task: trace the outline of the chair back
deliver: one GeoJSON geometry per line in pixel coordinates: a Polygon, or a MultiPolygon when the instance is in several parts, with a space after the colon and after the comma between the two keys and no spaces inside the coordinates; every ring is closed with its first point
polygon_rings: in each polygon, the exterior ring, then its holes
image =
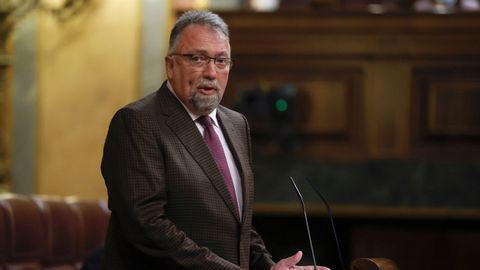
{"type": "Polygon", "coordinates": [[[11,270],[23,269],[36,270],[42,269],[40,264],[42,251],[44,246],[43,235],[43,225],[41,212],[35,203],[28,197],[15,194],[2,194],[0,197],[0,269],[11,270]]]}

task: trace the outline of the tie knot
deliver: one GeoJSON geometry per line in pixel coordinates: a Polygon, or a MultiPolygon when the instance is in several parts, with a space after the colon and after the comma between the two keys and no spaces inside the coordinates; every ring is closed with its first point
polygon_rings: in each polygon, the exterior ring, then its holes
{"type": "Polygon", "coordinates": [[[204,115],[197,118],[197,121],[205,127],[209,127],[213,126],[213,121],[208,115],[204,115]]]}

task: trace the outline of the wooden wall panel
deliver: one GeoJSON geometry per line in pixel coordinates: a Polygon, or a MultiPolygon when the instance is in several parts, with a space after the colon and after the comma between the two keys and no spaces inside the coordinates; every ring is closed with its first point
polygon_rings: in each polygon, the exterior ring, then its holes
{"type": "MultiPolygon", "coordinates": [[[[324,67],[312,60],[294,61],[279,59],[272,61],[262,58],[252,58],[244,57],[235,62],[235,69],[231,78],[225,100],[227,106],[234,107],[245,114],[250,121],[253,135],[258,143],[255,148],[259,153],[278,154],[287,150],[288,154],[297,153],[306,156],[331,155],[345,155],[346,151],[352,153],[357,149],[362,148],[364,144],[363,127],[364,123],[363,112],[364,96],[362,71],[356,67],[324,67]],[[238,103],[247,92],[256,91],[266,96],[287,84],[295,88],[294,106],[291,115],[285,118],[276,118],[269,107],[262,113],[249,111],[248,108],[239,108],[238,103]],[[294,149],[282,149],[281,144],[295,144],[294,149]],[[276,69],[273,65],[282,66],[281,70],[276,69]],[[281,136],[286,136],[286,143],[281,136]],[[251,65],[257,68],[250,69],[251,65]]],[[[358,150],[357,155],[363,155],[363,150],[358,150]]],[[[256,103],[249,106],[257,106],[260,104],[256,103]]],[[[264,104],[268,107],[273,105],[264,104]]]]}
{"type": "Polygon", "coordinates": [[[315,55],[325,57],[344,58],[394,58],[411,59],[454,56],[455,58],[475,56],[479,58],[479,37],[474,34],[480,32],[479,15],[475,13],[451,14],[421,14],[409,13],[372,15],[364,13],[329,13],[317,11],[293,12],[285,11],[272,13],[238,12],[222,12],[221,16],[229,23],[232,35],[232,47],[234,54],[265,55],[315,55]]]}
{"type": "Polygon", "coordinates": [[[300,95],[304,96],[305,101],[296,109],[305,116],[299,119],[298,126],[301,132],[307,134],[336,134],[348,136],[349,123],[352,119],[349,119],[349,103],[351,92],[348,86],[348,82],[340,82],[316,81],[312,80],[303,82],[298,84],[302,92],[300,95]]]}
{"type": "MultiPolygon", "coordinates": [[[[292,83],[304,97],[300,108],[303,112],[300,126],[296,129],[300,136],[298,154],[316,158],[333,158],[342,160],[361,159],[423,158],[427,152],[430,158],[448,158],[450,155],[437,155],[447,148],[457,153],[456,158],[471,158],[472,154],[480,158],[480,151],[472,152],[471,148],[479,148],[480,141],[472,141],[478,132],[478,110],[475,105],[478,98],[478,82],[475,78],[480,60],[480,15],[475,13],[442,15],[401,13],[376,15],[354,13],[328,13],[313,11],[282,11],[271,13],[239,12],[224,12],[220,14],[230,26],[232,50],[235,66],[231,73],[230,85],[224,101],[227,106],[235,104],[239,91],[256,86],[264,91],[283,83],[292,83]],[[455,139],[455,145],[442,142],[437,143],[440,133],[446,133],[450,139],[455,139]],[[447,72],[422,72],[422,68],[433,70],[447,68],[447,72]],[[469,146],[457,149],[458,145],[469,146]],[[418,100],[424,96],[429,100],[418,100]],[[453,101],[464,105],[455,105],[453,101]]],[[[276,133],[264,129],[269,119],[259,117],[249,117],[252,127],[263,129],[261,135],[273,137],[276,133]]]]}
{"type": "Polygon", "coordinates": [[[428,133],[434,136],[474,136],[476,137],[480,135],[480,105],[480,82],[455,81],[457,82],[448,82],[444,84],[440,83],[432,83],[431,87],[428,91],[427,104],[425,104],[428,109],[426,116],[426,129],[428,133]]]}
{"type": "Polygon", "coordinates": [[[480,77],[480,67],[471,67],[439,67],[417,68],[413,70],[412,107],[413,105],[412,116],[413,147],[417,150],[436,153],[446,150],[474,154],[480,153],[480,106],[480,77]]]}

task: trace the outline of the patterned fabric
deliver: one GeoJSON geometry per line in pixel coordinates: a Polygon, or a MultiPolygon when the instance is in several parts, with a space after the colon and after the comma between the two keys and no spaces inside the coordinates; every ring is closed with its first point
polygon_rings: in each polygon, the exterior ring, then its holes
{"type": "Polygon", "coordinates": [[[222,172],[226,184],[233,202],[238,210],[239,208],[237,203],[237,199],[233,182],[225,156],[224,150],[221,143],[219,138],[213,126],[213,120],[208,116],[201,116],[196,120],[205,127],[203,137],[205,141],[217,164],[222,172]]]}
{"type": "Polygon", "coordinates": [[[248,123],[242,115],[220,105],[217,110],[217,120],[240,173],[243,191],[243,211],[241,220],[237,209],[232,200],[223,176],[195,123],[178,100],[168,89],[164,83],[160,90],[120,109],[114,116],[110,124],[105,144],[101,168],[108,192],[111,214],[102,269],[110,270],[143,269],[199,269],[212,270],[269,269],[273,262],[261,238],[252,226],[253,188],[253,174],[251,166],[251,146],[248,123]]]}

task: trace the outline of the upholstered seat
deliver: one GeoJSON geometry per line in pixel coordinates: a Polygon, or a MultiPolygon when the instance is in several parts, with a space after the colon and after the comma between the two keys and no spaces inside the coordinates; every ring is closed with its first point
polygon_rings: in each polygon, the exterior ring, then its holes
{"type": "Polygon", "coordinates": [[[77,218],[74,212],[66,202],[61,197],[43,197],[35,196],[34,199],[43,214],[43,223],[46,228],[43,241],[45,242],[45,249],[43,250],[41,264],[42,262],[43,269],[54,270],[75,270],[76,252],[79,240],[79,226],[77,218]]]}
{"type": "Polygon", "coordinates": [[[75,214],[79,228],[78,232],[79,234],[79,240],[77,243],[76,255],[77,267],[80,267],[84,259],[93,254],[97,250],[103,246],[105,239],[109,216],[109,213],[105,211],[100,201],[86,200],[82,200],[72,197],[66,199],[69,206],[75,214]]]}
{"type": "Polygon", "coordinates": [[[43,227],[42,216],[36,204],[28,197],[20,195],[10,194],[2,194],[0,197],[0,228],[0,264],[4,269],[8,270],[27,269],[32,270],[41,269],[40,263],[42,250],[44,246],[43,235],[44,228],[43,227]]]}

